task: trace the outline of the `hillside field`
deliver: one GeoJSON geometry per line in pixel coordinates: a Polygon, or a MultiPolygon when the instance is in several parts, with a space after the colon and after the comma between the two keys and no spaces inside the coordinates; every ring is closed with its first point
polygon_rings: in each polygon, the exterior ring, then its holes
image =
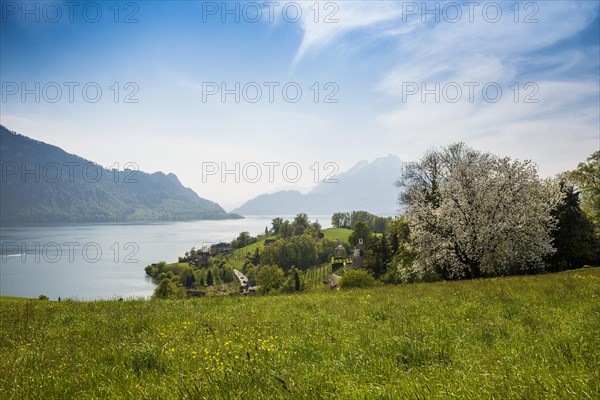
{"type": "Polygon", "coordinates": [[[303,294],[270,296],[236,296],[166,301],[135,300],[84,302],[16,301],[0,298],[0,399],[126,398],[131,399],[277,399],[348,399],[517,398],[530,399],[561,398],[600,399],[600,268],[588,268],[554,274],[396,286],[382,286],[369,289],[332,291],[322,288],[303,294]]]}
{"type": "MultiPolygon", "coordinates": [[[[247,254],[253,254],[257,250],[262,251],[264,248],[264,243],[265,239],[278,239],[277,235],[272,234],[264,236],[255,243],[246,246],[239,249],[235,249],[231,255],[221,256],[217,256],[226,260],[228,264],[234,268],[241,269],[244,264],[245,258],[247,254]]],[[[347,243],[352,230],[345,228],[327,228],[322,230],[324,238],[332,240],[337,239],[347,243]]]]}

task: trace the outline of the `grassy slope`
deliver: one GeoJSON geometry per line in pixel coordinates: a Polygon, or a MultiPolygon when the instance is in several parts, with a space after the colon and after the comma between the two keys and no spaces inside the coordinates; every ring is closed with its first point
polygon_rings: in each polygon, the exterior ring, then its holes
{"type": "Polygon", "coordinates": [[[260,252],[264,247],[264,239],[276,239],[276,235],[271,235],[262,238],[255,243],[251,244],[239,249],[235,249],[232,254],[224,257],[225,260],[234,268],[241,269],[244,263],[245,258],[248,253],[253,254],[258,247],[260,252]]]}
{"type": "Polygon", "coordinates": [[[171,301],[39,302],[0,302],[0,392],[3,398],[182,398],[361,398],[600,398],[600,267],[548,275],[414,285],[270,297],[234,297],[171,301]]]}
{"type": "Polygon", "coordinates": [[[351,229],[341,228],[329,228],[322,230],[322,231],[327,239],[338,239],[344,242],[348,242],[348,238],[352,232],[352,230],[351,229]]]}

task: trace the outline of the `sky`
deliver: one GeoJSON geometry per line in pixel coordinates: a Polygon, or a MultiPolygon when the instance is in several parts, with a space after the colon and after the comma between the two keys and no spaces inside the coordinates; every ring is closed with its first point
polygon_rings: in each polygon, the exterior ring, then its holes
{"type": "Polygon", "coordinates": [[[600,147],[600,1],[463,1],[271,1],[135,1],[49,2],[0,0],[0,80],[2,85],[0,122],[10,130],[50,143],[107,167],[137,166],[141,171],[175,173],[184,185],[229,210],[258,195],[284,188],[305,191],[333,173],[346,170],[358,162],[394,154],[408,162],[418,160],[426,150],[460,141],[480,150],[536,162],[542,177],[573,169],[600,147]]]}

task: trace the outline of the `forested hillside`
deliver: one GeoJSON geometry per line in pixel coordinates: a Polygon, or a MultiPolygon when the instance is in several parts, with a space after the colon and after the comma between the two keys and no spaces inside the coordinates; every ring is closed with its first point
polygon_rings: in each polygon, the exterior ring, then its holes
{"type": "Polygon", "coordinates": [[[236,217],[225,212],[218,204],[202,198],[190,189],[183,186],[175,175],[158,172],[151,174],[136,170],[135,164],[127,165],[131,169],[110,170],[78,156],[70,154],[57,147],[12,132],[0,125],[1,192],[0,197],[1,206],[0,221],[5,222],[96,222],[152,220],[209,219],[222,219],[236,217]]]}

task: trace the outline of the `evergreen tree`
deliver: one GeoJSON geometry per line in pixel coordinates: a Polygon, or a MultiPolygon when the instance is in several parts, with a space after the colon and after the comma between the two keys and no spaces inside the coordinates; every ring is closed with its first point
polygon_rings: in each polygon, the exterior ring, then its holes
{"type": "Polygon", "coordinates": [[[351,246],[355,246],[359,243],[359,239],[362,239],[365,246],[367,246],[370,240],[372,235],[371,230],[364,221],[358,221],[355,225],[353,231],[349,236],[348,241],[351,246]]]}
{"type": "Polygon", "coordinates": [[[387,272],[388,266],[391,260],[392,254],[388,236],[389,235],[385,235],[377,236],[373,235],[370,240],[370,244],[366,251],[366,255],[364,263],[364,268],[370,272],[373,277],[378,278],[382,276],[387,272]]]}
{"type": "Polygon", "coordinates": [[[293,277],[294,279],[294,290],[296,291],[300,291],[301,289],[300,273],[299,272],[297,269],[294,269],[293,277]]]}
{"type": "Polygon", "coordinates": [[[589,263],[593,263],[598,261],[598,248],[600,248],[600,244],[594,233],[594,228],[593,224],[583,212],[581,206],[580,195],[573,185],[563,180],[561,183],[561,190],[565,195],[563,200],[554,212],[554,214],[558,222],[557,226],[553,233],[553,244],[556,249],[556,253],[551,257],[550,264],[551,270],[556,271],[577,268],[589,263]]]}

